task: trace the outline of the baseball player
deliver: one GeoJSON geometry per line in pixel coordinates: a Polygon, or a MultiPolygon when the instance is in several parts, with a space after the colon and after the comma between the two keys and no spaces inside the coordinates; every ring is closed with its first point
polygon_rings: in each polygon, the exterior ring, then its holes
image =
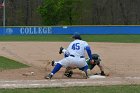
{"type": "MultiPolygon", "coordinates": [[[[99,68],[101,72],[102,73],[97,73],[95,74],[99,74],[103,76],[107,76],[106,75],[104,72],[104,70],[102,64],[100,63],[101,59],[100,59],[98,54],[92,54],[92,58],[94,61],[94,63],[91,63],[89,57],[86,61],[88,65],[88,68],[90,71],[97,65],[99,68]]],[[[72,69],[76,69],[76,66],[72,67],[67,67],[65,71],[64,75],[70,78],[71,76],[72,78],[73,73],[72,69]]],[[[66,50],[63,49],[64,53],[63,51],[64,55],[64,57],[68,57],[69,56],[66,50]]],[[[53,66],[57,64],[56,61],[55,63],[53,60],[51,65],[53,66]]],[[[60,49],[61,51],[62,46],[60,49]]],[[[89,73],[90,73],[90,72],[89,71],[89,73]]]]}
{"type": "MultiPolygon", "coordinates": [[[[94,63],[94,60],[92,59],[92,55],[90,47],[86,41],[83,41],[80,35],[81,34],[76,33],[71,37],[75,40],[72,42],[71,42],[67,49],[69,56],[64,58],[61,60],[57,62],[57,63],[51,72],[51,73],[45,76],[45,79],[51,79],[56,72],[60,70],[62,66],[66,68],[68,67],[72,67],[75,66],[79,68],[79,70],[81,70],[85,72],[85,77],[88,78],[88,72],[87,74],[88,68],[88,64],[86,62],[85,56],[85,52],[86,50],[90,61],[94,63]]],[[[63,49],[63,47],[60,51],[60,53],[65,52],[63,49]]]]}
{"type": "Polygon", "coordinates": [[[104,69],[101,63],[100,64],[101,59],[100,59],[98,54],[92,54],[92,59],[94,60],[94,64],[93,62],[92,64],[88,58],[86,61],[88,65],[88,68],[91,70],[97,65],[99,68],[101,72],[100,74],[104,76],[105,76],[104,69]]]}

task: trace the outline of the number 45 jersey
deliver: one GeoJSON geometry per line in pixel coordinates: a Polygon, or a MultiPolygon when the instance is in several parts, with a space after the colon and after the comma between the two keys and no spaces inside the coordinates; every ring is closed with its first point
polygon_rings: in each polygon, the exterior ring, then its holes
{"type": "Polygon", "coordinates": [[[70,55],[79,56],[85,56],[85,51],[86,47],[88,47],[89,46],[87,42],[82,40],[73,40],[75,41],[71,42],[67,49],[68,52],[69,50],[70,55]]]}

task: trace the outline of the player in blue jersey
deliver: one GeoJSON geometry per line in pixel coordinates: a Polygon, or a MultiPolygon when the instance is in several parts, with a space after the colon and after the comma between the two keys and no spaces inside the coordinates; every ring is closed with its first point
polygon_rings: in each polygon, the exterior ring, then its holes
{"type": "Polygon", "coordinates": [[[92,59],[92,55],[90,47],[86,41],[83,41],[80,35],[81,34],[75,33],[74,33],[72,37],[74,40],[74,41],[70,43],[70,44],[66,50],[62,48],[59,53],[61,54],[63,52],[67,52],[69,56],[64,58],[61,60],[57,62],[55,63],[57,63],[51,72],[51,73],[45,76],[45,79],[51,79],[55,73],[61,69],[61,67],[66,67],[64,68],[71,67],[76,66],[76,67],[85,72],[85,77],[88,78],[88,64],[86,62],[85,55],[85,51],[87,52],[89,59],[91,63],[94,63],[94,60],[92,59]]]}

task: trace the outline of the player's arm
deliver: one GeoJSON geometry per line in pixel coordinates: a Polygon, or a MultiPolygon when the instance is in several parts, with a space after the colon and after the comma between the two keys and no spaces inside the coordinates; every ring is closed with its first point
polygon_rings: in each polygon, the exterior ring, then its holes
{"type": "Polygon", "coordinates": [[[99,67],[101,72],[104,71],[103,67],[100,63],[98,66],[99,67]]]}
{"type": "Polygon", "coordinates": [[[94,64],[94,60],[92,58],[92,54],[91,50],[89,46],[86,46],[85,48],[86,50],[91,63],[92,64],[94,64]]]}
{"type": "Polygon", "coordinates": [[[101,75],[105,76],[103,75],[105,75],[103,66],[100,64],[98,64],[99,69],[100,67],[101,75]]]}

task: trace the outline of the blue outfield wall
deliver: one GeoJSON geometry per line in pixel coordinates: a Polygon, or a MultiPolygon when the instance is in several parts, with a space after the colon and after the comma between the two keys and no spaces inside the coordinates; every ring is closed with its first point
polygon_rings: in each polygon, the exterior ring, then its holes
{"type": "Polygon", "coordinates": [[[49,26],[31,27],[27,27],[23,26],[25,27],[4,27],[6,28],[0,27],[0,35],[41,35],[56,34],[74,34],[72,33],[77,32],[81,34],[140,34],[140,26],[49,26]]]}

